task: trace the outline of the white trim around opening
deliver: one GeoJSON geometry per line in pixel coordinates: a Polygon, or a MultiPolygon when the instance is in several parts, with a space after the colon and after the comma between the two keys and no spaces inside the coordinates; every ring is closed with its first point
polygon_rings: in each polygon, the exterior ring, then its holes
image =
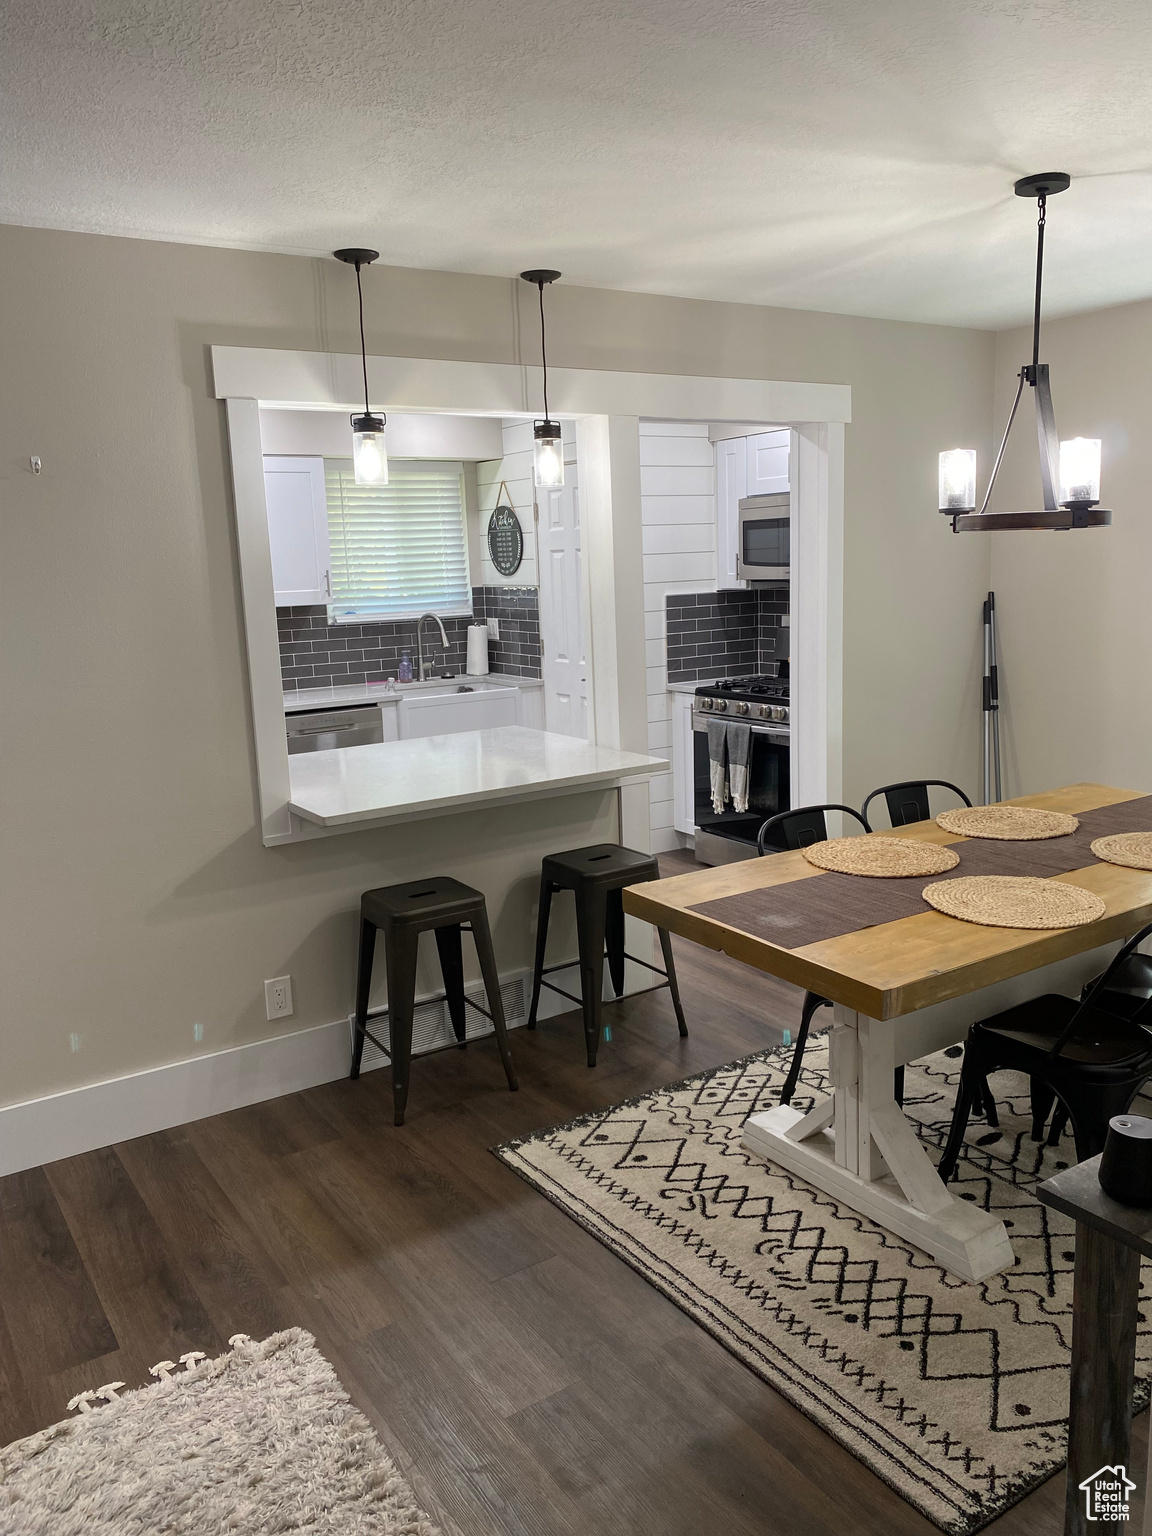
{"type": "MultiPolygon", "coordinates": [[[[790,425],[793,433],[797,533],[792,595],[794,637],[792,775],[794,802],[837,800],[841,792],[844,425],[851,419],[851,391],[848,385],[556,369],[549,376],[554,417],[576,420],[583,486],[589,581],[589,735],[594,742],[646,750],[639,733],[646,714],[639,467],[639,417],[692,421],[771,421],[790,425]]],[[[226,402],[264,840],[267,844],[333,834],[295,818],[288,809],[288,774],[258,414],[261,406],[351,411],[359,404],[360,359],[355,355],[212,347],[214,394],[226,402]]],[[[370,396],[385,409],[500,416],[530,413],[539,387],[539,370],[518,365],[369,357],[370,396]]]]}

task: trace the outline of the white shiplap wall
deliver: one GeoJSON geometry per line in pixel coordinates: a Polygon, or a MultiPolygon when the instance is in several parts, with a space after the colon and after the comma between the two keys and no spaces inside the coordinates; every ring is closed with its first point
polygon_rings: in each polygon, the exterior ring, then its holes
{"type": "Polygon", "coordinates": [[[534,509],[533,465],[533,427],[531,421],[505,421],[502,426],[504,458],[479,462],[476,467],[479,535],[480,571],[472,576],[475,584],[489,586],[538,586],[538,572],[534,509]],[[524,554],[520,568],[512,577],[503,577],[492,564],[487,549],[487,524],[497,502],[501,481],[506,482],[506,488],[524,532],[524,554]]]}
{"type": "MultiPolygon", "coordinates": [[[[708,424],[640,422],[641,487],[649,748],[652,755],[672,760],[671,697],[667,690],[665,617],[667,594],[716,589],[716,523],[714,450],[708,435],[708,424]]],[[[651,789],[652,850],[658,852],[683,846],[686,839],[673,829],[673,788],[671,772],[653,778],[651,789]]]]}

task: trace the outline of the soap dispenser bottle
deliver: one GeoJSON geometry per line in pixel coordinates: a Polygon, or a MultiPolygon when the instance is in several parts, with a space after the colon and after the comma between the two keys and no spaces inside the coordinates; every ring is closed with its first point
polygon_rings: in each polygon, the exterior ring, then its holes
{"type": "Polygon", "coordinates": [[[398,680],[402,683],[407,683],[412,681],[412,665],[410,655],[407,651],[402,653],[398,668],[398,680]]]}

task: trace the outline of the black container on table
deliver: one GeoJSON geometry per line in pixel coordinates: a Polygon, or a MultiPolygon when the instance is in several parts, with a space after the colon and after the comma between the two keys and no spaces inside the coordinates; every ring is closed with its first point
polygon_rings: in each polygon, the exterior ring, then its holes
{"type": "Polygon", "coordinates": [[[1135,1115],[1125,1114],[1111,1117],[1099,1170],[1099,1181],[1106,1194],[1122,1204],[1139,1207],[1152,1207],[1152,1119],[1135,1115]]]}

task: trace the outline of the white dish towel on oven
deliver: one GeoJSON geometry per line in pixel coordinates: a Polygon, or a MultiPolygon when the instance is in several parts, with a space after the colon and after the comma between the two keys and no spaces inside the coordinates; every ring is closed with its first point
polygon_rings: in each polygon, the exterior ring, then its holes
{"type": "Polygon", "coordinates": [[[750,760],[752,741],[751,727],[746,723],[728,722],[726,736],[728,771],[733,809],[739,813],[747,813],[749,801],[750,760]]]}
{"type": "Polygon", "coordinates": [[[720,815],[730,797],[734,810],[740,814],[748,811],[750,758],[752,739],[751,727],[744,723],[710,720],[707,725],[711,802],[714,813],[720,815]]]}
{"type": "Polygon", "coordinates": [[[729,793],[727,770],[727,721],[713,719],[707,722],[707,730],[711,803],[713,811],[718,815],[722,813],[729,793]]]}

